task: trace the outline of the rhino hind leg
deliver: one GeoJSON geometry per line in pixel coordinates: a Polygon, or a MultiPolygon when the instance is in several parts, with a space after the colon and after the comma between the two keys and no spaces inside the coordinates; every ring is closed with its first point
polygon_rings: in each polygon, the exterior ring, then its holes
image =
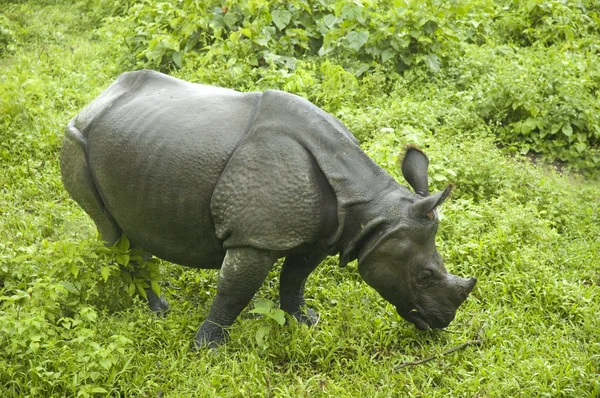
{"type": "Polygon", "coordinates": [[[293,316],[300,322],[309,325],[316,324],[318,317],[315,311],[307,307],[304,296],[304,289],[305,283],[309,275],[321,262],[325,257],[325,255],[315,254],[303,256],[301,255],[290,255],[286,257],[280,277],[280,292],[281,308],[288,313],[293,316]]]}
{"type": "Polygon", "coordinates": [[[87,162],[86,149],[86,142],[85,138],[75,125],[75,118],[68,125],[65,132],[61,153],[61,175],[63,183],[65,187],[71,196],[93,220],[104,241],[109,244],[113,244],[121,237],[122,231],[112,216],[106,208],[95,185],[92,174],[87,162]]]}
{"type": "Polygon", "coordinates": [[[209,314],[195,335],[194,342],[197,348],[205,346],[215,348],[226,341],[228,335],[226,330],[235,320],[241,312],[249,303],[257,291],[261,286],[278,257],[274,252],[245,247],[240,247],[227,250],[219,275],[216,296],[210,308],[209,314]]]}
{"type": "MultiPolygon", "coordinates": [[[[122,231],[112,216],[107,210],[95,185],[92,174],[88,166],[86,152],[86,139],[75,125],[75,118],[68,125],[66,129],[61,152],[61,175],[64,186],[75,201],[79,204],[95,223],[102,238],[108,245],[114,244],[122,236],[122,231]]],[[[150,289],[146,289],[149,308],[157,314],[165,314],[169,308],[168,302],[163,297],[159,297],[150,289]]],[[[151,258],[152,254],[148,254],[147,259],[151,258]]]]}

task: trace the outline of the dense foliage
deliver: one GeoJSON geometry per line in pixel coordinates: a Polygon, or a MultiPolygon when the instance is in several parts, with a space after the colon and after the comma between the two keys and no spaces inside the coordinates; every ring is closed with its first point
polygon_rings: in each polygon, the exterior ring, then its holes
{"type": "Polygon", "coordinates": [[[62,0],[0,1],[0,236],[0,396],[533,396],[600,397],[600,277],[599,96],[600,8],[595,1],[524,0],[414,1],[162,1],[62,0]],[[479,282],[448,331],[420,333],[394,313],[394,309],[359,279],[355,263],[339,270],[336,258],[327,259],[306,285],[311,306],[321,313],[320,323],[312,329],[293,323],[282,328],[283,315],[277,308],[277,266],[251,306],[231,328],[232,342],[215,352],[193,352],[188,347],[215,294],[216,272],[189,269],[154,261],[139,269],[125,239],[109,250],[98,241],[94,225],[61,187],[58,159],[64,125],[123,71],[144,67],[158,69],[186,79],[245,90],[276,88],[300,94],[337,115],[357,137],[372,158],[402,182],[396,163],[404,145],[417,143],[430,155],[432,190],[455,183],[453,199],[444,205],[438,245],[451,273],[478,276],[479,282]],[[147,280],[157,281],[173,308],[166,318],[153,317],[139,297],[147,280]],[[483,345],[467,348],[419,366],[398,368],[402,363],[440,353],[475,337],[479,330],[483,345]],[[553,167],[536,165],[520,154],[560,165],[559,174],[553,167]]]}
{"type": "Polygon", "coordinates": [[[241,89],[272,86],[307,95],[314,101],[334,106],[336,101],[326,97],[319,102],[321,89],[318,82],[332,78],[335,85],[349,86],[354,79],[330,64],[340,65],[358,78],[383,69],[388,80],[410,68],[421,68],[416,74],[437,73],[448,64],[452,64],[460,76],[453,76],[460,89],[470,89],[475,96],[477,114],[496,132],[498,141],[523,153],[539,154],[549,162],[567,162],[568,166],[596,176],[600,165],[600,73],[596,63],[600,52],[600,7],[594,2],[533,1],[521,2],[404,0],[351,2],[347,1],[301,0],[288,2],[234,1],[223,5],[221,1],[197,1],[169,2],[151,0],[131,6],[122,21],[128,23],[125,38],[137,65],[168,70],[172,68],[212,69],[198,72],[198,79],[215,82],[214,72],[221,74],[225,67],[233,79],[219,78],[226,86],[238,83],[240,76],[253,77],[243,83],[241,89]],[[474,66],[473,56],[479,57],[474,66]]]}

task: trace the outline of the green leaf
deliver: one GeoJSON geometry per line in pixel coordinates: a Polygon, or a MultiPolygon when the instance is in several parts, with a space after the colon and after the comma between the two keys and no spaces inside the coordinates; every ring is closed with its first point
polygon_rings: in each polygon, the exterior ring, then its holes
{"type": "Polygon", "coordinates": [[[29,345],[30,350],[35,353],[36,352],[38,351],[40,344],[37,342],[31,342],[29,345]]]}
{"type": "Polygon", "coordinates": [[[136,286],[139,293],[143,298],[147,300],[148,299],[147,294],[144,288],[141,284],[136,283],[135,286],[136,286]]]}
{"type": "Polygon", "coordinates": [[[367,31],[353,31],[348,33],[347,38],[348,44],[349,44],[351,48],[358,52],[362,46],[366,43],[369,37],[369,32],[367,31]]]}
{"type": "Polygon", "coordinates": [[[67,289],[66,290],[70,292],[71,293],[78,294],[79,292],[79,291],[71,282],[67,281],[64,281],[60,282],[60,284],[67,289]]]}
{"type": "Polygon", "coordinates": [[[580,142],[576,144],[575,145],[575,149],[580,153],[582,153],[588,149],[588,147],[586,143],[580,142]]]}
{"type": "Polygon", "coordinates": [[[292,15],[289,11],[285,10],[274,10],[271,14],[273,22],[279,30],[282,30],[288,25],[291,20],[292,15]]]}
{"type": "Polygon", "coordinates": [[[396,52],[395,51],[391,49],[388,49],[384,51],[383,52],[381,55],[381,59],[383,63],[387,62],[390,59],[396,56],[396,52]]]}
{"type": "Polygon", "coordinates": [[[437,22],[430,20],[423,24],[423,26],[422,27],[425,32],[429,34],[432,34],[437,30],[438,26],[437,22]]]}
{"type": "Polygon", "coordinates": [[[567,121],[562,127],[562,132],[565,136],[569,137],[573,134],[573,130],[571,125],[567,121]]]}
{"type": "Polygon", "coordinates": [[[345,20],[359,20],[362,24],[365,20],[361,17],[362,11],[362,7],[358,5],[354,4],[356,5],[345,5],[342,10],[341,17],[345,20]]]}
{"type": "Polygon", "coordinates": [[[114,248],[115,249],[121,252],[124,252],[128,251],[130,247],[130,243],[128,238],[124,235],[122,235],[120,239],[115,243],[114,248]]]}
{"type": "Polygon", "coordinates": [[[550,127],[550,132],[551,134],[555,134],[560,130],[562,126],[559,124],[552,124],[551,129],[550,127]]]}
{"type": "Polygon", "coordinates": [[[270,326],[264,326],[260,327],[256,334],[256,338],[257,344],[261,347],[265,348],[267,344],[266,341],[268,337],[270,330],[270,326]]]}
{"type": "Polygon", "coordinates": [[[119,254],[115,256],[117,263],[123,266],[127,266],[129,264],[130,260],[130,255],[128,254],[119,254]]]}
{"type": "Polygon", "coordinates": [[[89,307],[84,307],[79,313],[79,314],[81,318],[90,322],[96,322],[97,318],[97,314],[95,310],[93,308],[89,307]]]}
{"type": "Polygon", "coordinates": [[[158,296],[162,295],[161,294],[161,290],[160,286],[156,280],[151,280],[151,288],[154,293],[158,296]]]}
{"type": "Polygon", "coordinates": [[[174,52],[172,55],[172,59],[174,64],[179,68],[183,67],[182,66],[183,58],[183,51],[178,51],[180,52],[174,52]]]}
{"type": "Polygon", "coordinates": [[[270,300],[262,298],[259,299],[254,302],[254,309],[249,311],[251,313],[264,314],[268,314],[274,307],[274,303],[270,300]]]}
{"type": "Polygon", "coordinates": [[[102,267],[101,270],[101,275],[106,283],[109,277],[111,272],[111,268],[109,267],[102,267]]]}
{"type": "Polygon", "coordinates": [[[110,369],[112,365],[112,360],[111,362],[110,358],[101,358],[99,361],[100,365],[105,369],[108,370],[110,369]]]}
{"type": "Polygon", "coordinates": [[[223,21],[228,28],[232,30],[234,30],[235,27],[238,19],[236,13],[234,12],[227,12],[223,17],[223,21]]]}
{"type": "Polygon", "coordinates": [[[446,181],[447,179],[447,177],[441,174],[437,173],[432,176],[432,179],[435,181],[441,182],[442,181],[446,181]]]}
{"type": "Polygon", "coordinates": [[[431,53],[428,54],[424,56],[424,57],[426,64],[431,71],[435,73],[436,73],[440,70],[441,62],[440,58],[435,54],[431,53]]]}
{"type": "Polygon", "coordinates": [[[283,326],[284,325],[286,321],[285,317],[285,313],[283,310],[279,309],[278,309],[267,315],[272,319],[273,319],[281,326],[283,326]]]}
{"type": "MultiPolygon", "coordinates": [[[[262,46],[267,47],[269,43],[269,39],[265,37],[261,36],[257,37],[252,40],[253,42],[262,46]]],[[[255,55],[254,58],[255,59],[256,59],[255,55]]],[[[253,64],[249,62],[251,65],[253,64]]],[[[255,64],[258,65],[258,63],[255,64]]]]}
{"type": "Polygon", "coordinates": [[[323,17],[323,21],[327,27],[327,28],[331,29],[334,25],[336,23],[337,19],[334,14],[328,14],[323,17]]]}

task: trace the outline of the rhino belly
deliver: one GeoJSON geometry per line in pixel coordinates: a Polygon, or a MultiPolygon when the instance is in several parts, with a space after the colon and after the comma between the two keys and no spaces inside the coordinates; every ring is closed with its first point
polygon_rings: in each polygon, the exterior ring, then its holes
{"type": "Polygon", "coordinates": [[[106,111],[93,120],[86,132],[88,147],[88,161],[101,196],[108,210],[133,244],[163,259],[184,265],[202,268],[220,268],[224,253],[222,243],[215,235],[215,228],[210,209],[210,202],[215,186],[229,159],[251,123],[258,94],[243,94],[229,92],[224,95],[206,94],[200,89],[183,92],[174,89],[136,94],[128,93],[128,98],[113,103],[110,111],[106,111]]]}

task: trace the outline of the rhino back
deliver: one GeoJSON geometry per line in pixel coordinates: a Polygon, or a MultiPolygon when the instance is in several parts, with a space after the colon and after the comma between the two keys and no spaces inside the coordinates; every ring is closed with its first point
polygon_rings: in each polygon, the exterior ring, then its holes
{"type": "Polygon", "coordinates": [[[221,242],[215,237],[215,229],[210,210],[210,201],[215,186],[230,157],[251,124],[260,93],[241,94],[234,91],[189,83],[156,72],[140,71],[126,74],[83,112],[77,123],[87,140],[88,162],[101,197],[106,207],[132,243],[166,260],[193,267],[212,268],[219,267],[224,254],[221,242]]]}

